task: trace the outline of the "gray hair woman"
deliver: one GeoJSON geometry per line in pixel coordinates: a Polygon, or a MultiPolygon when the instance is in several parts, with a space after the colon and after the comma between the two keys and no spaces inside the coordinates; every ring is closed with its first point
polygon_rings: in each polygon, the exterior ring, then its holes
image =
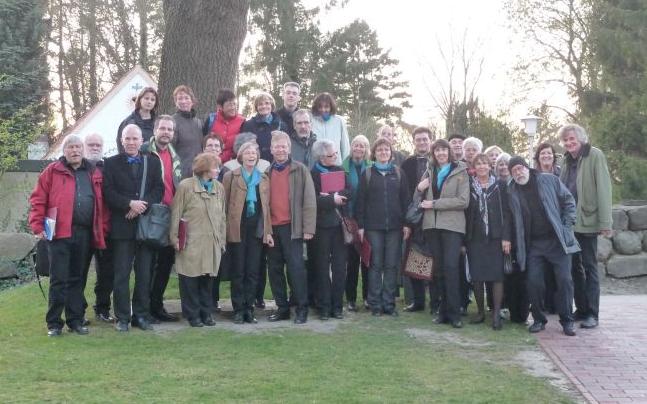
{"type": "Polygon", "coordinates": [[[511,157],[510,154],[503,152],[497,158],[495,164],[495,173],[498,180],[501,181],[507,185],[511,180],[510,171],[509,173],[508,163],[511,157]]]}
{"type": "Polygon", "coordinates": [[[346,279],[346,253],[347,249],[344,243],[341,215],[347,216],[346,209],[346,204],[350,196],[350,189],[342,167],[337,165],[338,155],[336,144],[329,140],[325,139],[314,143],[312,152],[316,162],[311,172],[317,197],[317,217],[315,237],[313,243],[315,247],[314,263],[316,274],[316,292],[320,320],[326,320],[331,316],[338,319],[343,318],[343,297],[346,279]],[[330,188],[321,178],[327,176],[331,179],[334,172],[339,172],[344,180],[342,184],[332,184],[340,186],[330,188]]]}

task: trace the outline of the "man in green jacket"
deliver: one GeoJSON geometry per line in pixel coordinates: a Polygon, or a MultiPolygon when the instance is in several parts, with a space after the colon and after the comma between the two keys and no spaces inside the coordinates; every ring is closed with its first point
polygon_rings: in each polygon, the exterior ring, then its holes
{"type": "Polygon", "coordinates": [[[579,325],[583,328],[595,328],[598,324],[600,289],[596,257],[598,233],[609,238],[612,234],[612,185],[606,159],[602,151],[590,145],[588,136],[584,128],[575,124],[567,124],[559,129],[558,134],[567,152],[565,156],[560,177],[576,200],[576,221],[574,229],[576,237],[581,247],[581,252],[573,255],[573,268],[574,294],[576,309],[575,318],[584,321],[579,325]]]}

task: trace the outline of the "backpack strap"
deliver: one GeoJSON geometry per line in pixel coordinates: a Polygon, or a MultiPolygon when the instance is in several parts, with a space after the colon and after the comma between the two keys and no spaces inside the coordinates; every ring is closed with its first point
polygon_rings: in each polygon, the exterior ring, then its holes
{"type": "Polygon", "coordinates": [[[208,119],[207,134],[211,132],[212,127],[215,122],[217,118],[216,112],[210,112],[209,115],[208,119]]]}

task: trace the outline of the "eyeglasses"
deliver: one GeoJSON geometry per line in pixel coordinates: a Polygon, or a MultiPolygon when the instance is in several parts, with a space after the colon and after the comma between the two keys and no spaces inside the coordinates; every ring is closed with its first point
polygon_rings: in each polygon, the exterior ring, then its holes
{"type": "Polygon", "coordinates": [[[334,153],[327,155],[326,156],[326,157],[331,158],[336,157],[338,156],[338,152],[336,150],[334,153]]]}

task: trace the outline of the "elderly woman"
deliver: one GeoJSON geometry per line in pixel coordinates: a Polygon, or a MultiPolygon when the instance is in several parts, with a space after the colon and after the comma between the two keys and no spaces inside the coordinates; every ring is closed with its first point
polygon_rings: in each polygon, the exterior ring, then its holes
{"type": "Polygon", "coordinates": [[[366,237],[371,247],[371,257],[369,275],[369,289],[368,302],[373,316],[385,315],[398,316],[395,306],[395,299],[401,251],[402,239],[407,240],[411,231],[409,227],[405,226],[404,216],[411,199],[406,178],[399,168],[392,163],[392,145],[387,139],[379,138],[373,145],[372,152],[374,163],[372,167],[366,170],[360,181],[356,211],[360,238],[366,237]]]}
{"type": "Polygon", "coordinates": [[[546,173],[553,174],[559,177],[561,173],[561,167],[557,165],[555,148],[549,143],[541,143],[537,148],[535,152],[534,158],[535,168],[540,172],[546,173]]]}
{"type": "Polygon", "coordinates": [[[178,275],[182,310],[183,315],[189,322],[192,327],[214,326],[215,322],[211,316],[212,310],[212,280],[217,275],[222,252],[225,248],[225,199],[223,187],[216,179],[218,174],[219,158],[211,154],[203,153],[195,157],[192,169],[195,176],[182,180],[173,199],[170,234],[170,241],[177,251],[175,268],[178,275]],[[181,220],[186,223],[186,244],[180,246],[179,231],[181,220]]]}
{"type": "Polygon", "coordinates": [[[503,151],[500,147],[496,145],[493,145],[488,147],[482,152],[487,155],[488,159],[490,165],[492,170],[495,170],[496,159],[503,151]]]}
{"type": "Polygon", "coordinates": [[[511,157],[510,154],[503,152],[496,159],[494,172],[495,172],[497,178],[502,184],[507,186],[512,180],[508,167],[508,163],[511,157]]]}
{"type": "MultiPolygon", "coordinates": [[[[372,166],[369,140],[364,135],[358,135],[351,141],[351,154],[343,162],[343,166],[350,186],[351,196],[348,202],[348,213],[351,218],[355,218],[356,214],[355,209],[360,179],[365,171],[372,166]]],[[[360,256],[356,249],[353,245],[349,245],[347,253],[346,282],[346,297],[349,311],[357,311],[356,301],[360,267],[362,274],[362,296],[365,308],[368,308],[368,267],[363,263],[361,263],[360,256]]]]}
{"type": "Polygon", "coordinates": [[[188,86],[184,85],[180,85],[173,90],[173,97],[177,111],[173,116],[175,123],[175,133],[172,141],[176,152],[180,156],[182,173],[183,178],[187,178],[192,176],[191,163],[196,155],[202,152],[202,142],[203,138],[202,129],[202,122],[200,118],[196,117],[196,112],[194,108],[197,104],[197,100],[192,89],[188,86]]]}
{"type": "Polygon", "coordinates": [[[469,137],[463,141],[463,152],[464,160],[467,166],[469,176],[470,175],[474,175],[473,159],[476,155],[481,153],[483,148],[483,144],[481,140],[475,137],[469,137]]]}
{"type": "Polygon", "coordinates": [[[335,101],[332,95],[328,93],[321,93],[316,96],[313,102],[311,110],[313,115],[312,126],[312,130],[317,136],[317,140],[330,140],[335,144],[339,153],[336,162],[339,165],[350,153],[349,139],[345,120],[341,116],[337,115],[337,109],[335,101]]]}
{"type": "Polygon", "coordinates": [[[283,122],[275,111],[275,101],[270,93],[260,92],[254,99],[254,108],[257,114],[248,120],[242,125],[241,132],[250,132],[256,135],[256,141],[260,149],[260,158],[272,162],[272,157],[270,150],[271,136],[271,132],[276,130],[288,132],[290,128],[283,122]]]}
{"type": "Polygon", "coordinates": [[[143,141],[148,142],[154,133],[154,124],[157,113],[157,109],[159,102],[157,91],[152,87],[144,87],[135,99],[135,109],[128,117],[123,120],[119,126],[116,142],[119,153],[123,153],[124,149],[121,140],[121,135],[124,128],[129,124],[135,124],[141,129],[142,133],[143,141]]]}
{"type": "Polygon", "coordinates": [[[312,152],[316,162],[311,172],[317,198],[316,232],[314,237],[316,277],[317,303],[321,320],[326,320],[331,316],[338,319],[343,318],[343,296],[346,277],[346,248],[342,231],[341,212],[346,204],[350,191],[349,187],[332,192],[322,190],[322,175],[333,172],[344,172],[342,167],[336,165],[338,152],[334,143],[329,140],[319,140],[314,143],[312,152]]]}
{"type": "Polygon", "coordinates": [[[491,282],[493,298],[493,319],[492,326],[494,330],[500,330],[502,325],[499,313],[502,303],[504,274],[503,270],[504,254],[510,254],[511,242],[509,211],[506,194],[501,185],[491,173],[490,158],[485,154],[478,154],[474,159],[475,175],[472,179],[469,204],[466,214],[466,240],[469,265],[478,312],[477,316],[471,323],[481,323],[485,320],[484,303],[484,282],[491,282]]]}
{"type": "Polygon", "coordinates": [[[231,253],[231,266],[230,270],[231,286],[231,298],[234,311],[234,323],[238,324],[258,322],[253,314],[254,304],[260,272],[260,263],[263,247],[263,242],[268,240],[272,230],[270,220],[269,201],[270,193],[268,176],[258,170],[259,153],[258,146],[255,142],[247,142],[240,146],[237,154],[237,158],[241,166],[225,174],[223,182],[227,203],[227,240],[231,253]]]}
{"type": "Polygon", "coordinates": [[[424,192],[425,198],[420,205],[424,210],[422,227],[425,232],[425,237],[430,244],[429,249],[435,253],[434,260],[434,279],[440,292],[441,300],[438,317],[433,321],[438,324],[449,323],[455,328],[463,327],[460,314],[460,295],[459,290],[460,280],[459,267],[460,253],[466,226],[464,210],[469,206],[469,179],[465,163],[453,161],[449,143],[444,138],[435,141],[431,148],[432,161],[429,170],[431,177],[425,176],[417,186],[418,192],[424,192]]]}

